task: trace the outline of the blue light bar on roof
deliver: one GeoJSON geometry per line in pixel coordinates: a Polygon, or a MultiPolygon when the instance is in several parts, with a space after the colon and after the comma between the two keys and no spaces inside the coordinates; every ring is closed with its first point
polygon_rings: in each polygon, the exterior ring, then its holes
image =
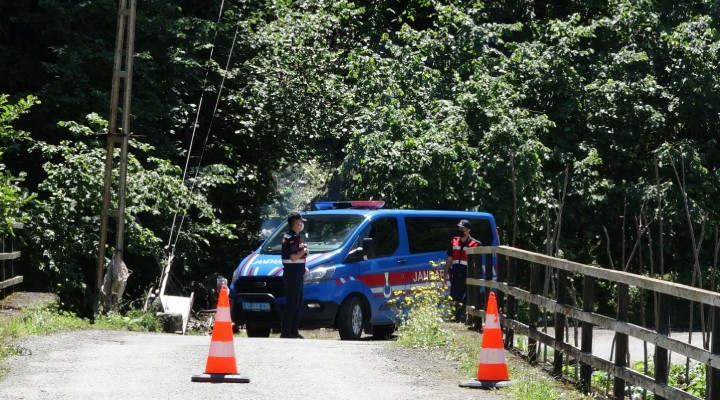
{"type": "Polygon", "coordinates": [[[315,206],[317,210],[347,209],[379,209],[385,206],[385,201],[322,201],[320,202],[316,202],[315,206]]]}

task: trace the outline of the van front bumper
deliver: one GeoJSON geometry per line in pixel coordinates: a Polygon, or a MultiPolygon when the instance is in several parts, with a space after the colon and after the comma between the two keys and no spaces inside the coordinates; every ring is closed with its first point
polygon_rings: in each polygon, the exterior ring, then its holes
{"type": "Polygon", "coordinates": [[[238,293],[233,298],[231,305],[231,321],[237,325],[251,325],[254,327],[279,329],[282,318],[282,310],[281,306],[272,294],[260,293],[238,293]]]}
{"type": "MultiPolygon", "coordinates": [[[[282,312],[284,305],[279,303],[277,299],[270,294],[260,293],[238,293],[233,298],[231,305],[231,320],[237,325],[245,325],[250,324],[256,327],[267,327],[279,330],[282,320],[282,312]]],[[[305,327],[333,327],[339,306],[335,302],[304,299],[300,317],[301,325],[305,327]]]]}

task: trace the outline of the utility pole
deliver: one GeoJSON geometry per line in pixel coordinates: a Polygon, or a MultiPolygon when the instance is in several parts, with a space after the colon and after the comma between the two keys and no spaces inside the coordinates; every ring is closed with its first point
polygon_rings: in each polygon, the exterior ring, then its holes
{"type": "MultiPolygon", "coordinates": [[[[105,165],[103,198],[101,214],[100,240],[96,276],[96,301],[93,312],[99,311],[100,306],[108,227],[110,217],[116,221],[116,242],[113,257],[113,262],[123,260],[124,240],[125,202],[128,150],[130,133],[131,99],[136,11],[137,0],[119,0],[117,29],[111,95],[111,101],[105,165]],[[120,153],[117,162],[119,169],[117,188],[117,201],[116,208],[111,209],[111,204],[115,163],[115,147],[120,146],[120,153]],[[122,129],[118,130],[117,120],[119,110],[122,115],[122,129]],[[123,99],[122,108],[118,107],[121,86],[123,91],[123,99]]],[[[107,274],[113,274],[112,262],[107,274]]],[[[110,282],[114,282],[118,277],[110,277],[110,282]]],[[[105,291],[111,291],[110,287],[105,291]]]]}

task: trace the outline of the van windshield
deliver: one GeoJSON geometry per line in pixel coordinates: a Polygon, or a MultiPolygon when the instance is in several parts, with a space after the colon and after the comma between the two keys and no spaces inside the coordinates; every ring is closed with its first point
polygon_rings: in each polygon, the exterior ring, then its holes
{"type": "MultiPolygon", "coordinates": [[[[342,246],[350,237],[350,236],[364,219],[363,215],[344,215],[340,214],[326,215],[315,215],[309,214],[302,217],[308,220],[304,224],[304,230],[299,233],[302,241],[307,244],[310,252],[327,252],[335,250],[342,246]]],[[[260,250],[260,254],[280,254],[283,235],[287,232],[288,228],[286,220],[275,230],[264,244],[260,250]]]]}

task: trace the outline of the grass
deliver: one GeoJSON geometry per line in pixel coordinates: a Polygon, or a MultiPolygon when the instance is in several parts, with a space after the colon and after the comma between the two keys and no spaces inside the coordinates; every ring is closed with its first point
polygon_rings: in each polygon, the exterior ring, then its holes
{"type": "Polygon", "coordinates": [[[143,332],[158,332],[162,330],[158,320],[153,313],[140,310],[130,310],[124,315],[117,312],[110,312],[97,318],[94,325],[95,329],[119,330],[123,330],[143,332]]]}
{"type": "Polygon", "coordinates": [[[68,312],[59,310],[55,304],[48,307],[37,307],[26,309],[20,316],[11,318],[5,323],[0,326],[0,343],[7,343],[8,341],[27,336],[40,335],[46,335],[58,332],[85,329],[90,325],[88,321],[77,317],[73,314],[68,312]]]}
{"type": "MultiPolygon", "coordinates": [[[[545,372],[538,368],[529,365],[522,359],[506,351],[506,359],[512,384],[508,387],[497,391],[498,395],[511,399],[534,400],[574,400],[589,399],[592,397],[584,396],[573,387],[558,380],[553,379],[545,372]]],[[[474,377],[477,373],[479,356],[481,349],[481,334],[468,330],[463,324],[446,324],[451,327],[446,350],[449,357],[457,361],[459,374],[464,377],[474,377]]]]}
{"type": "Polygon", "coordinates": [[[589,399],[592,397],[584,396],[578,392],[575,388],[567,387],[560,382],[549,378],[547,374],[529,366],[520,366],[516,367],[511,367],[511,376],[519,376],[514,385],[510,386],[508,394],[510,398],[517,399],[539,400],[544,399],[550,400],[569,399],[589,399]]]}
{"type": "MultiPolygon", "coordinates": [[[[691,395],[701,398],[705,398],[706,392],[706,368],[705,364],[697,363],[691,363],[690,367],[686,374],[685,365],[672,363],[669,368],[668,385],[687,392],[691,395]]],[[[613,383],[604,371],[594,371],[592,377],[594,387],[600,390],[604,389],[611,391],[613,383]]],[[[641,399],[652,400],[656,397],[652,392],[646,391],[639,387],[633,386],[629,392],[629,396],[633,399],[641,399]]],[[[640,373],[644,373],[644,366],[642,360],[632,364],[631,368],[640,373]]],[[[648,362],[647,376],[654,377],[654,364],[650,362],[648,362]]]]}

